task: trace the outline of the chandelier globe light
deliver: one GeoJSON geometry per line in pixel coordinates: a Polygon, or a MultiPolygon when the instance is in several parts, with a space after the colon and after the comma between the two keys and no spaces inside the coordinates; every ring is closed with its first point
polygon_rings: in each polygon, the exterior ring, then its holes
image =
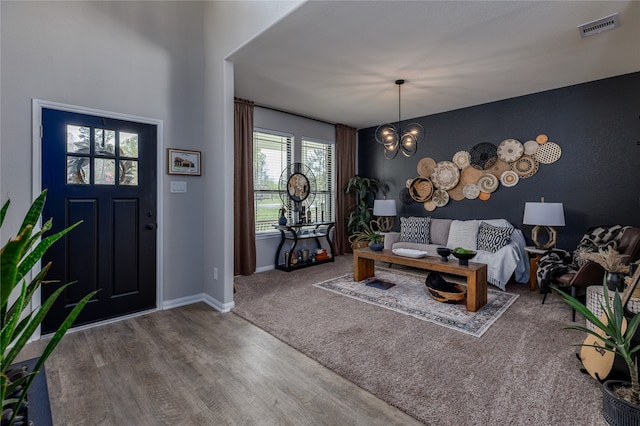
{"type": "Polygon", "coordinates": [[[377,142],[383,145],[385,158],[390,159],[395,158],[399,150],[406,157],[412,157],[417,151],[417,147],[424,139],[424,127],[418,123],[412,123],[401,129],[401,87],[405,82],[405,80],[399,79],[394,82],[398,87],[398,121],[397,126],[390,124],[382,124],[376,129],[375,136],[377,142]]]}

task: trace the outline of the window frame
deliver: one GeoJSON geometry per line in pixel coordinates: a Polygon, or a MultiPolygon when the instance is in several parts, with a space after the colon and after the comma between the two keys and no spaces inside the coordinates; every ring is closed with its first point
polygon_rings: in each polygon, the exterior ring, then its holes
{"type": "MultiPolygon", "coordinates": [[[[253,154],[254,176],[256,176],[256,157],[256,133],[263,133],[272,136],[289,138],[288,151],[285,157],[288,164],[283,164],[282,169],[296,162],[305,164],[303,160],[305,142],[312,144],[321,144],[329,146],[328,159],[328,164],[329,172],[327,185],[327,189],[320,190],[316,190],[316,199],[313,204],[317,206],[321,205],[317,201],[318,195],[327,200],[324,210],[324,218],[325,222],[334,221],[335,215],[336,189],[335,152],[335,141],[303,136],[297,139],[294,134],[290,132],[286,132],[254,126],[253,133],[254,141],[253,154]]],[[[277,194],[280,204],[279,190],[272,190],[256,189],[254,186],[254,208],[255,212],[254,223],[254,227],[256,239],[261,239],[272,238],[279,235],[279,231],[275,228],[258,230],[258,208],[256,194],[260,193],[271,194],[277,194]]],[[[288,200],[286,204],[287,211],[286,216],[289,223],[292,219],[291,211],[292,205],[291,200],[288,200]]],[[[321,207],[318,207],[318,211],[317,215],[322,218],[321,207]]],[[[277,218],[274,214],[273,224],[277,224],[277,218]]],[[[313,218],[315,219],[316,214],[313,210],[313,218]]],[[[315,176],[317,182],[318,176],[315,176]]],[[[271,226],[270,222],[267,226],[271,226]]]]}

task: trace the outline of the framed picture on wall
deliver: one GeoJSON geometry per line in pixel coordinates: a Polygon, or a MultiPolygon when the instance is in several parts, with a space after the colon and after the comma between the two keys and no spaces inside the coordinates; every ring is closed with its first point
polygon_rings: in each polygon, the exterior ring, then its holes
{"type": "Polygon", "coordinates": [[[201,176],[201,151],[168,148],[168,174],[173,175],[186,175],[201,176]]]}

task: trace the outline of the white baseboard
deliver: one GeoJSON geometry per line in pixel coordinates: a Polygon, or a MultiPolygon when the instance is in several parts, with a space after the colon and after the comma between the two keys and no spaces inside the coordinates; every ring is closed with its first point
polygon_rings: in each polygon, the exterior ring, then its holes
{"type": "Polygon", "coordinates": [[[182,306],[188,305],[202,301],[203,301],[203,293],[198,294],[165,301],[162,304],[162,309],[170,309],[182,306]]]}
{"type": "Polygon", "coordinates": [[[275,269],[275,265],[269,265],[257,268],[256,269],[255,273],[259,273],[275,269]]]}
{"type": "Polygon", "coordinates": [[[204,293],[199,294],[166,301],[163,304],[163,309],[170,309],[195,303],[202,302],[207,304],[216,310],[222,313],[230,312],[231,309],[235,307],[235,302],[225,303],[227,304],[222,303],[216,299],[204,293]]]}
{"type": "Polygon", "coordinates": [[[208,295],[203,293],[202,296],[202,301],[221,313],[227,313],[236,306],[234,302],[226,303],[222,303],[216,299],[208,295]]]}

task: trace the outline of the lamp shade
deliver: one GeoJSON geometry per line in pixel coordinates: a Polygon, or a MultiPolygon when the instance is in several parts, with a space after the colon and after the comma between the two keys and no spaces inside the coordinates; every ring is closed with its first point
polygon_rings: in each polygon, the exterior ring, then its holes
{"type": "Polygon", "coordinates": [[[375,200],[374,202],[373,215],[378,216],[396,216],[397,214],[396,208],[396,204],[395,200],[388,200],[375,200]]]}
{"type": "Polygon", "coordinates": [[[565,221],[563,207],[562,203],[530,202],[526,202],[524,211],[523,224],[528,225],[553,226],[565,226],[565,221]]]}

